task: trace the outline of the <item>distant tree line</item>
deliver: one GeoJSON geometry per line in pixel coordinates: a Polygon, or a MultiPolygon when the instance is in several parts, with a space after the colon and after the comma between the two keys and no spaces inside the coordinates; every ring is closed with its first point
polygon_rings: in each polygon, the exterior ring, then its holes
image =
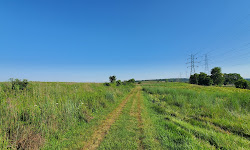
{"type": "Polygon", "coordinates": [[[225,74],[221,73],[221,69],[220,67],[216,67],[211,70],[211,75],[207,75],[206,73],[200,72],[200,74],[195,73],[195,74],[190,76],[189,81],[190,84],[205,85],[205,86],[216,85],[223,85],[234,84],[236,88],[249,89],[250,87],[250,82],[242,78],[240,74],[234,73],[225,74]]]}
{"type": "Polygon", "coordinates": [[[114,76],[110,76],[109,79],[110,82],[109,83],[107,82],[104,83],[105,86],[117,85],[115,86],[128,85],[129,84],[130,85],[135,83],[135,79],[131,79],[127,81],[126,80],[122,82],[121,80],[117,80],[116,77],[117,76],[112,75],[114,76]]]}

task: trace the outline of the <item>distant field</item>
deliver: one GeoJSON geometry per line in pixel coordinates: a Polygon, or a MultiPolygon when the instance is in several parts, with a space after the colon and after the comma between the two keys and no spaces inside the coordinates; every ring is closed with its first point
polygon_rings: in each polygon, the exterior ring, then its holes
{"type": "Polygon", "coordinates": [[[31,82],[26,90],[11,90],[9,83],[0,83],[0,149],[54,149],[167,149],[250,149],[250,91],[231,87],[209,87],[187,84],[188,83],[158,82],[150,81],[135,85],[107,86],[95,83],[51,83],[31,82]]]}

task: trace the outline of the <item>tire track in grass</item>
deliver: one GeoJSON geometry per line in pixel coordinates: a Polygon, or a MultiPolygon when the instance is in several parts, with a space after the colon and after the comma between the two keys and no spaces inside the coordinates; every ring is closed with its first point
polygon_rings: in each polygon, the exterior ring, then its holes
{"type": "Polygon", "coordinates": [[[134,98],[133,101],[130,111],[130,116],[136,116],[135,112],[134,108],[135,110],[136,100],[138,99],[134,98]]]}
{"type": "Polygon", "coordinates": [[[133,100],[132,106],[130,110],[130,116],[135,117],[138,123],[138,126],[137,124],[139,131],[138,141],[137,144],[138,142],[138,146],[139,148],[137,149],[144,149],[143,146],[142,142],[143,136],[142,120],[141,115],[141,109],[140,94],[141,87],[137,87],[137,89],[138,89],[134,99],[133,100]]]}
{"type": "MultiPolygon", "coordinates": [[[[141,104],[142,124],[143,122],[143,133],[145,137],[144,138],[142,142],[143,142],[143,148],[146,149],[152,149],[163,150],[162,145],[161,147],[161,142],[159,141],[159,137],[157,136],[156,127],[154,123],[153,122],[152,117],[153,119],[151,112],[149,112],[150,106],[144,96],[145,95],[142,95],[141,104]]],[[[139,94],[142,94],[142,90],[141,93],[139,94]]]]}
{"type": "Polygon", "coordinates": [[[138,121],[139,130],[140,132],[139,139],[138,144],[139,142],[139,149],[144,149],[142,141],[144,136],[143,135],[143,125],[141,113],[142,112],[141,109],[141,87],[140,87],[136,95],[137,105],[137,112],[136,116],[138,121]]]}
{"type": "Polygon", "coordinates": [[[102,140],[105,136],[109,130],[112,124],[114,123],[121,113],[125,105],[131,96],[135,93],[136,89],[136,87],[121,103],[117,108],[108,115],[106,121],[105,119],[101,125],[97,127],[97,129],[93,134],[89,141],[88,140],[83,148],[83,150],[89,149],[87,150],[92,150],[97,149],[102,140]]]}

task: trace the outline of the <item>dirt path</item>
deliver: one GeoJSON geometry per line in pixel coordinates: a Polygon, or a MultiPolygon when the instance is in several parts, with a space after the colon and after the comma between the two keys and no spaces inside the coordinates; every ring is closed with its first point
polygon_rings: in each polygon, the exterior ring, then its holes
{"type": "Polygon", "coordinates": [[[105,136],[109,130],[112,124],[114,123],[121,113],[125,105],[130,98],[135,92],[136,91],[138,91],[138,87],[136,87],[121,103],[117,108],[108,115],[106,120],[101,124],[93,134],[89,141],[87,141],[83,149],[84,150],[88,149],[89,150],[93,150],[97,148],[99,148],[98,147],[105,136]]]}

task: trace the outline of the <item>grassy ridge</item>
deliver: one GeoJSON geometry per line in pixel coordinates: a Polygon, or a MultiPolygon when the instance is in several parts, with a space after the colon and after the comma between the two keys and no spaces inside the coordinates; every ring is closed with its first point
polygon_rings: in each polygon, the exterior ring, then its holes
{"type": "Polygon", "coordinates": [[[159,83],[157,84],[145,84],[143,89],[154,113],[151,114],[157,113],[150,118],[155,118],[156,122],[154,123],[157,127],[158,135],[163,146],[170,149],[205,149],[215,147],[213,148],[238,149],[249,149],[250,121],[250,117],[249,113],[250,109],[250,91],[232,88],[212,87],[206,87],[193,85],[182,83],[159,83]]]}
{"type": "Polygon", "coordinates": [[[0,83],[0,142],[0,149],[13,148],[33,148],[43,147],[43,149],[57,149],[65,147],[71,148],[72,147],[79,147],[82,145],[78,141],[80,137],[82,142],[86,138],[92,133],[88,129],[96,125],[112,110],[118,105],[121,99],[125,97],[128,92],[134,87],[130,86],[103,86],[102,84],[86,83],[46,83],[34,82],[29,84],[27,89],[23,90],[11,90],[9,83],[0,83]]]}

